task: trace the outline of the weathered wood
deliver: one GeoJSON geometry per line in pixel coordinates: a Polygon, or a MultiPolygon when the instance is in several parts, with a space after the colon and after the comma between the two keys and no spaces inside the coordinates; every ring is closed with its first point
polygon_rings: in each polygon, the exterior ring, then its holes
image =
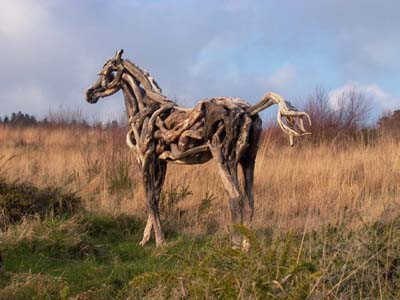
{"type": "MultiPolygon", "coordinates": [[[[122,88],[129,121],[129,130],[126,137],[128,146],[135,151],[141,172],[147,200],[148,218],[140,246],[146,244],[150,238],[151,231],[154,230],[157,247],[164,243],[164,236],[162,232],[158,205],[160,193],[166,174],[167,162],[186,164],[201,164],[213,158],[217,164],[222,182],[229,197],[232,224],[250,224],[254,211],[253,186],[255,161],[261,129],[261,120],[257,113],[274,104],[278,105],[278,123],[282,130],[289,135],[291,145],[294,137],[309,134],[304,126],[304,118],[311,126],[311,121],[307,113],[299,111],[276,93],[268,93],[256,104],[252,106],[243,100],[238,98],[220,97],[202,100],[192,109],[180,107],[163,95],[159,86],[151,75],[131,62],[122,58],[122,49],[114,57],[105,63],[95,84],[86,91],[87,102],[94,103],[101,97],[107,97],[122,88]],[[242,166],[244,177],[244,188],[239,183],[237,168],[242,166]]],[[[232,233],[232,242],[237,245],[249,245],[246,241],[232,233]]]]}

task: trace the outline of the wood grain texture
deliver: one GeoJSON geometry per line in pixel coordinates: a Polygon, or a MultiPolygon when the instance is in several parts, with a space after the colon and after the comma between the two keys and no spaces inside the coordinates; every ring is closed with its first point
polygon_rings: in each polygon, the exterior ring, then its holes
{"type": "MultiPolygon", "coordinates": [[[[161,88],[149,73],[128,60],[122,59],[122,49],[116,55],[105,63],[96,82],[86,93],[86,100],[91,103],[96,103],[99,98],[106,97],[122,89],[129,121],[127,140],[128,146],[135,151],[140,168],[147,200],[148,218],[141,245],[145,244],[149,241],[152,229],[155,234],[156,245],[160,247],[165,241],[159,214],[159,197],[166,174],[167,163],[200,164],[215,159],[223,185],[229,197],[232,225],[243,224],[250,225],[254,211],[253,187],[254,175],[254,166],[262,125],[258,113],[274,104],[278,105],[278,124],[285,133],[289,135],[291,145],[293,145],[293,137],[309,134],[304,126],[304,119],[311,125],[311,121],[307,113],[299,111],[289,102],[284,100],[279,94],[268,93],[256,104],[252,106],[240,98],[219,97],[201,100],[191,109],[182,108],[162,94],[161,88]],[[238,171],[240,165],[244,175],[244,188],[239,184],[238,171]]],[[[248,241],[232,231],[232,241],[235,246],[248,245],[248,241]]]]}

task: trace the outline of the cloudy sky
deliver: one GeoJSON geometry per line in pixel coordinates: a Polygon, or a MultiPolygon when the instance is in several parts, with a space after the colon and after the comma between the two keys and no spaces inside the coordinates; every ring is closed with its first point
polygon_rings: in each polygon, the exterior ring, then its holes
{"type": "Polygon", "coordinates": [[[81,110],[86,114],[104,118],[112,118],[122,112],[122,94],[105,99],[95,106],[84,102],[83,90],[96,80],[96,74],[106,60],[113,55],[116,49],[123,48],[127,57],[151,72],[158,82],[166,95],[188,107],[201,98],[224,95],[241,97],[254,104],[266,91],[274,91],[296,102],[307,96],[317,85],[325,87],[333,96],[355,85],[373,100],[375,113],[400,107],[400,1],[394,0],[324,0],[235,1],[135,0],[47,0],[0,0],[0,116],[19,110],[43,116],[50,110],[64,109],[81,110]]]}

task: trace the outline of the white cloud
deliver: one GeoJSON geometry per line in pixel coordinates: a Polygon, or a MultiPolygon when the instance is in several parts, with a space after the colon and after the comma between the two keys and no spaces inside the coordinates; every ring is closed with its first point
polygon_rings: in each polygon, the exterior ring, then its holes
{"type": "Polygon", "coordinates": [[[40,1],[22,0],[15,0],[13,1],[2,1],[0,13],[0,33],[4,34],[6,37],[17,40],[25,37],[36,31],[45,24],[48,17],[48,13],[40,1]]]}
{"type": "Polygon", "coordinates": [[[270,90],[274,90],[278,91],[287,89],[294,81],[296,79],[297,73],[295,66],[291,64],[287,63],[265,78],[262,78],[258,80],[260,85],[269,89],[270,90]]]}
{"type": "Polygon", "coordinates": [[[188,67],[189,74],[195,77],[207,74],[214,76],[218,73],[221,73],[222,77],[231,79],[238,76],[238,62],[231,59],[237,51],[237,34],[227,33],[222,34],[213,36],[197,53],[196,57],[192,65],[188,67]]]}
{"type": "Polygon", "coordinates": [[[0,114],[20,109],[29,112],[46,111],[48,104],[81,107],[87,111],[101,113],[122,107],[120,94],[117,101],[107,101],[96,106],[84,104],[83,90],[96,79],[96,73],[104,61],[118,48],[126,49],[126,57],[149,70],[158,81],[167,95],[189,105],[199,98],[220,95],[232,95],[255,101],[266,91],[274,91],[292,97],[305,95],[316,84],[336,86],[340,83],[352,80],[359,82],[378,82],[382,85],[359,85],[370,94],[378,103],[377,107],[386,109],[399,105],[399,89],[394,80],[398,73],[400,59],[395,59],[400,47],[398,31],[400,20],[398,13],[400,2],[391,0],[385,5],[373,0],[304,1],[300,2],[284,0],[277,5],[266,1],[253,2],[245,0],[203,1],[155,1],[131,0],[106,1],[0,0],[0,63],[2,70],[0,77],[0,114]],[[23,92],[8,91],[25,87],[23,92]],[[21,99],[14,104],[6,99],[21,99]],[[363,5],[363,14],[358,13],[363,5]]]}
{"type": "Polygon", "coordinates": [[[344,85],[333,90],[329,92],[329,101],[333,109],[338,109],[341,104],[341,98],[345,95],[354,90],[361,93],[365,96],[367,100],[377,105],[379,109],[388,110],[392,109],[400,105],[400,97],[397,97],[383,90],[379,85],[375,84],[366,84],[364,85],[357,82],[349,82],[344,85]]]}
{"type": "Polygon", "coordinates": [[[290,64],[286,64],[278,70],[268,78],[268,81],[270,85],[276,88],[284,88],[294,80],[296,76],[296,70],[294,66],[290,64]]]}

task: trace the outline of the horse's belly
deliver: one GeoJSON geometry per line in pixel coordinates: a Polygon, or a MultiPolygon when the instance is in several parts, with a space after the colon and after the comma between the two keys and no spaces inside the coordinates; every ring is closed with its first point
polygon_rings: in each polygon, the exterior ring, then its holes
{"type": "Polygon", "coordinates": [[[168,161],[174,163],[179,164],[201,164],[205,163],[211,159],[212,157],[210,150],[205,152],[199,153],[194,155],[174,160],[170,160],[168,161]]]}

